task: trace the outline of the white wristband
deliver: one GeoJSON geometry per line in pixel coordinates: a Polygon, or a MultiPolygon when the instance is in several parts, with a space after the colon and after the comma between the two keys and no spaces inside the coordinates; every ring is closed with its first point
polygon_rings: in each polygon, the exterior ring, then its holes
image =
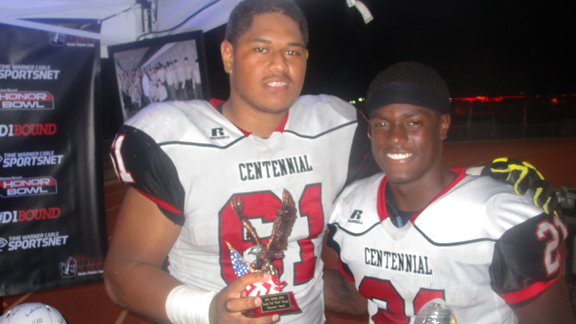
{"type": "Polygon", "coordinates": [[[171,322],[175,324],[209,324],[209,311],[211,302],[216,293],[209,291],[199,290],[186,285],[180,285],[173,289],[168,296],[165,307],[167,315],[171,322]]]}

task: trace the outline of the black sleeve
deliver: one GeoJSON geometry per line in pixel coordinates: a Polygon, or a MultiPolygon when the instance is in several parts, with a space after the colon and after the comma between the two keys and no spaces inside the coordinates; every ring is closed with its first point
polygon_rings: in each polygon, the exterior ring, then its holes
{"type": "Polygon", "coordinates": [[[352,271],[350,269],[346,263],[342,262],[342,261],[340,257],[341,249],[339,244],[334,240],[334,236],[337,230],[337,226],[334,224],[328,224],[329,232],[327,238],[327,242],[326,242],[328,246],[335,250],[338,256],[343,274],[349,278],[354,278],[352,271]]]}
{"type": "Polygon", "coordinates": [[[156,203],[163,214],[176,224],[182,226],[184,221],[183,211],[184,207],[184,189],[180,182],[176,168],[172,161],[156,142],[147,134],[131,126],[123,125],[120,129],[112,146],[110,154],[114,162],[115,169],[120,181],[136,189],[156,203]],[[120,153],[120,158],[116,153],[120,153]]]}
{"type": "Polygon", "coordinates": [[[353,182],[373,175],[382,171],[381,170],[374,159],[371,149],[371,142],[368,136],[369,126],[366,117],[358,110],[357,115],[358,125],[354,135],[350,156],[347,179],[345,185],[347,185],[353,182]]]}
{"type": "Polygon", "coordinates": [[[558,250],[567,233],[565,226],[556,215],[550,215],[543,213],[507,230],[495,244],[492,263],[489,269],[492,289],[504,298],[508,305],[527,301],[539,295],[556,279],[560,276],[562,266],[558,250]]]}

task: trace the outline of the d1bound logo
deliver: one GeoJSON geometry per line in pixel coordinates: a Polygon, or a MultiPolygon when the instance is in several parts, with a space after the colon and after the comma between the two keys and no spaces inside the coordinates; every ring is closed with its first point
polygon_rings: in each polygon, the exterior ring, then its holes
{"type": "Polygon", "coordinates": [[[27,110],[49,110],[54,109],[54,97],[48,92],[42,91],[38,92],[32,91],[23,91],[19,92],[0,92],[0,111],[27,110]]]}
{"type": "Polygon", "coordinates": [[[51,177],[46,176],[44,177],[25,178],[13,179],[0,179],[0,196],[4,198],[10,198],[34,195],[55,194],[57,193],[57,181],[51,177]]]}
{"type": "Polygon", "coordinates": [[[26,136],[53,135],[57,132],[57,128],[56,124],[10,124],[6,125],[4,124],[0,124],[0,137],[26,136]]]}
{"type": "Polygon", "coordinates": [[[43,208],[22,210],[4,211],[0,211],[0,225],[10,223],[39,221],[56,219],[60,217],[61,213],[61,209],[57,207],[51,207],[49,208],[43,208]]]}

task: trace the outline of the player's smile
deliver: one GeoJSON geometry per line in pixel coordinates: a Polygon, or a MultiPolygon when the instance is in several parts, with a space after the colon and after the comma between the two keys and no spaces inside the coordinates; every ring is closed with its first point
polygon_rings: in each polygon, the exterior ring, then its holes
{"type": "Polygon", "coordinates": [[[266,78],[264,83],[268,90],[273,91],[287,91],[289,86],[292,82],[290,78],[288,76],[284,76],[282,77],[272,77],[266,78]]]}
{"type": "Polygon", "coordinates": [[[389,153],[385,155],[390,159],[395,160],[404,160],[412,156],[412,153],[389,153]]]}

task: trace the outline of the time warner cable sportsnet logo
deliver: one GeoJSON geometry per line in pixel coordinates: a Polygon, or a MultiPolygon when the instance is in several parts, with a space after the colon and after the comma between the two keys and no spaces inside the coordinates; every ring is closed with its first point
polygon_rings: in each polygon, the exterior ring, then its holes
{"type": "Polygon", "coordinates": [[[11,198],[35,195],[56,194],[57,192],[57,183],[55,179],[49,176],[40,176],[42,177],[20,178],[15,177],[9,178],[0,178],[0,197],[5,198],[11,198]]]}
{"type": "Polygon", "coordinates": [[[40,249],[57,246],[62,246],[67,244],[69,236],[67,235],[62,235],[58,232],[48,232],[46,233],[40,233],[21,235],[13,236],[9,236],[8,240],[4,239],[7,243],[8,248],[7,249],[8,252],[13,251],[35,249],[40,249]]]}
{"type": "Polygon", "coordinates": [[[16,152],[4,153],[3,156],[0,152],[0,164],[2,168],[12,168],[41,166],[45,166],[60,165],[65,155],[54,154],[54,151],[33,151],[31,152],[16,152]]]}
{"type": "Polygon", "coordinates": [[[2,252],[4,247],[6,247],[8,245],[8,241],[4,238],[0,237],[0,252],[2,252]]]}
{"type": "Polygon", "coordinates": [[[43,91],[30,91],[8,92],[4,92],[0,91],[0,111],[8,111],[39,110],[54,110],[54,98],[49,92],[43,91]]]}
{"type": "Polygon", "coordinates": [[[45,124],[0,124],[0,138],[4,137],[23,136],[33,136],[52,135],[56,134],[57,128],[56,124],[50,123],[45,124]]]}

